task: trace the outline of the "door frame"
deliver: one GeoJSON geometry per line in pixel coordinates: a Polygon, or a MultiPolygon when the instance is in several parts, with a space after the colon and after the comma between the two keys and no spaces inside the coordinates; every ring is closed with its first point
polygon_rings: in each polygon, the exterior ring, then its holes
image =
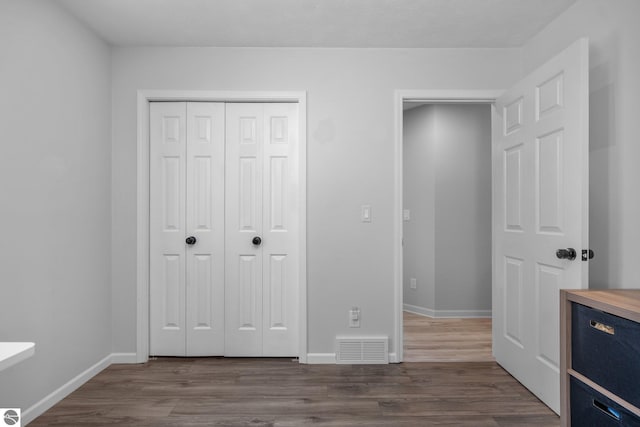
{"type": "MultiPolygon", "coordinates": [[[[402,241],[403,237],[403,127],[403,105],[405,101],[421,102],[434,104],[439,103],[454,103],[458,104],[471,103],[491,103],[492,121],[495,114],[495,100],[504,93],[504,90],[491,90],[396,90],[394,94],[394,113],[395,117],[394,130],[394,223],[394,241],[393,245],[394,259],[394,303],[395,331],[394,348],[392,352],[396,355],[394,362],[398,363],[403,361],[403,245],[402,241]]],[[[493,241],[492,243],[492,256],[493,254],[493,241]]]]}
{"type": "Polygon", "coordinates": [[[137,239],[136,262],[136,316],[137,320],[136,331],[136,362],[141,364],[149,360],[149,316],[150,256],[150,217],[150,176],[149,103],[155,101],[232,102],[256,102],[265,103],[292,102],[298,104],[299,162],[299,210],[300,216],[298,245],[299,255],[298,300],[299,320],[299,363],[307,363],[307,314],[306,229],[306,151],[307,145],[306,114],[307,91],[205,91],[183,90],[137,90],[137,239]]]}

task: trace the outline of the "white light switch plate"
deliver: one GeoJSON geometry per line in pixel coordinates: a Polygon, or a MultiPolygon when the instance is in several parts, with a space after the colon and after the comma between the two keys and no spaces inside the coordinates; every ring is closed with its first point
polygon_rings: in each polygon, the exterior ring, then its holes
{"type": "Polygon", "coordinates": [[[361,221],[364,222],[370,222],[372,221],[371,216],[371,206],[369,205],[362,205],[361,210],[361,221]]]}

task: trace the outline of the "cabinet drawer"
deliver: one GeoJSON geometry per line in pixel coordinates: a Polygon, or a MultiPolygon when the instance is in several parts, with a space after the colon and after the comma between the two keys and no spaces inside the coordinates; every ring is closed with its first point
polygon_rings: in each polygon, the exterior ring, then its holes
{"type": "Polygon", "coordinates": [[[571,381],[570,385],[571,391],[571,425],[578,427],[607,427],[611,426],[616,427],[624,426],[635,427],[640,427],[640,418],[620,406],[600,393],[594,390],[571,376],[571,381]]]}
{"type": "Polygon", "coordinates": [[[632,321],[578,304],[573,303],[572,307],[571,358],[572,368],[606,389],[634,405],[640,408],[640,324],[632,321]]]}

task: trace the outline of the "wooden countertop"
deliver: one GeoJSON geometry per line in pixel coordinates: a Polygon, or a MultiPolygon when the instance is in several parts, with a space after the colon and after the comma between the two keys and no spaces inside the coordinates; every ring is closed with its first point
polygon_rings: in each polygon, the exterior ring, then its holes
{"type": "Polygon", "coordinates": [[[567,295],[568,300],[632,320],[640,323],[640,289],[607,289],[605,290],[563,290],[567,295]]]}

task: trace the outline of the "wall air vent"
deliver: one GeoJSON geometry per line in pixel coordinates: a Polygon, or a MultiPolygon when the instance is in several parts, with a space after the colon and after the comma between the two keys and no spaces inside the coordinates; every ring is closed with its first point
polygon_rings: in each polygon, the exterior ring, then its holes
{"type": "Polygon", "coordinates": [[[336,364],[389,364],[388,345],[388,336],[336,336],[336,364]]]}

